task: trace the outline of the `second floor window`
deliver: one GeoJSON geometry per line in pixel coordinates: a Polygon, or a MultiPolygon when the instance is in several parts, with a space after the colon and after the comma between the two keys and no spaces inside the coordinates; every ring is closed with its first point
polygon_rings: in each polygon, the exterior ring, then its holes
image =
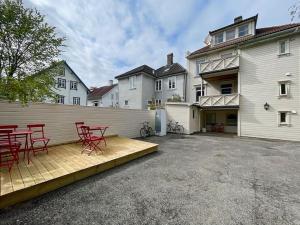
{"type": "Polygon", "coordinates": [[[221,94],[231,94],[232,92],[232,84],[222,84],[221,87],[221,94]]]}
{"type": "Polygon", "coordinates": [[[168,80],[168,85],[169,89],[176,89],[176,77],[170,77],[168,80]]]}
{"type": "Polygon", "coordinates": [[[57,84],[58,88],[66,88],[66,79],[58,78],[58,80],[57,84]]]}
{"type": "Polygon", "coordinates": [[[290,81],[286,80],[288,81],[280,81],[278,82],[279,86],[279,96],[282,97],[288,97],[289,95],[290,89],[289,91],[290,87],[290,81]]]}
{"type": "Polygon", "coordinates": [[[198,103],[200,96],[205,96],[205,86],[204,85],[202,86],[196,87],[196,100],[198,103]]]}
{"type": "Polygon", "coordinates": [[[231,40],[235,38],[235,29],[230,30],[226,31],[226,41],[231,40]]]}
{"type": "Polygon", "coordinates": [[[223,42],[223,31],[222,33],[215,35],[215,44],[218,44],[223,42]]]}
{"type": "Polygon", "coordinates": [[[162,80],[156,80],[155,86],[155,90],[157,91],[161,91],[162,89],[162,80]]]}
{"type": "Polygon", "coordinates": [[[57,95],[56,98],[56,103],[60,104],[64,104],[64,96],[60,95],[57,95]]]}
{"type": "Polygon", "coordinates": [[[246,25],[243,25],[238,28],[239,36],[240,37],[247,35],[249,32],[248,28],[248,24],[244,24],[246,25]]]}
{"type": "Polygon", "coordinates": [[[206,61],[203,57],[202,59],[198,59],[196,62],[196,73],[198,74],[196,74],[198,77],[201,71],[201,67],[202,63],[204,63],[206,61]]]}
{"type": "Polygon", "coordinates": [[[80,97],[73,97],[73,105],[80,105],[80,97]]]}
{"type": "Polygon", "coordinates": [[[77,82],[75,81],[70,81],[70,89],[73,90],[77,90],[77,82]]]}
{"type": "Polygon", "coordinates": [[[129,78],[129,83],[130,89],[135,89],[136,87],[136,76],[132,76],[130,77],[129,78]]]}
{"type": "Polygon", "coordinates": [[[289,52],[289,44],[287,40],[283,41],[280,41],[279,44],[279,55],[284,54],[288,54],[289,52]]]}

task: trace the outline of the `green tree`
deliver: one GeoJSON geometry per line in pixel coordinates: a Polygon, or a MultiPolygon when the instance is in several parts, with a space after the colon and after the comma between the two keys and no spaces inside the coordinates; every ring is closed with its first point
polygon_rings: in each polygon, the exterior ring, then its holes
{"type": "Polygon", "coordinates": [[[18,100],[24,104],[31,102],[41,101],[44,97],[54,97],[52,89],[55,83],[54,76],[57,72],[57,58],[61,52],[61,48],[65,39],[62,37],[57,37],[56,29],[45,22],[45,17],[39,13],[36,9],[25,8],[21,0],[0,0],[0,98],[12,101],[18,100]]]}

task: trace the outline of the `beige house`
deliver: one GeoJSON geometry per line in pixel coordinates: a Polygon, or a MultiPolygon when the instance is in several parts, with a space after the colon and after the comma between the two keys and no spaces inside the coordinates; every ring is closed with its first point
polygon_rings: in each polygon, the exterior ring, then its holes
{"type": "Polygon", "coordinates": [[[185,127],[188,133],[199,132],[197,131],[235,133],[241,136],[294,140],[300,140],[300,24],[291,24],[262,28],[256,28],[258,15],[245,19],[239,17],[235,18],[233,24],[211,31],[205,40],[206,46],[187,55],[188,80],[187,85],[187,100],[189,104],[167,105],[168,116],[172,117],[177,109],[182,112],[184,107],[190,109],[176,117],[178,122],[186,123],[185,127]]]}

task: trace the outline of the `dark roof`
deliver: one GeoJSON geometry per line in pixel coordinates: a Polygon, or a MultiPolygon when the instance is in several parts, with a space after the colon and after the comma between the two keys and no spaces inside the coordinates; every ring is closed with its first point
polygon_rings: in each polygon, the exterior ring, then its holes
{"type": "Polygon", "coordinates": [[[300,23],[295,23],[291,24],[287,24],[285,25],[268,27],[256,29],[256,34],[254,35],[249,35],[219,44],[213,46],[209,45],[195,51],[191,53],[188,57],[188,58],[192,58],[192,57],[202,53],[210,52],[211,51],[228,47],[234,46],[241,43],[246,42],[246,41],[261,37],[274,33],[282,31],[300,26],[300,23]]]}
{"type": "Polygon", "coordinates": [[[168,76],[173,74],[184,73],[186,72],[185,68],[183,68],[180,64],[176,63],[174,63],[170,65],[166,65],[161,67],[156,70],[156,76],[159,77],[168,76]]]}
{"type": "Polygon", "coordinates": [[[152,76],[155,76],[155,70],[147,65],[144,65],[140,66],[127,72],[126,72],[115,77],[117,79],[130,76],[133,75],[137,75],[135,74],[141,73],[143,72],[152,76]]]}
{"type": "Polygon", "coordinates": [[[88,96],[88,100],[94,100],[98,99],[107,93],[117,85],[118,84],[112,84],[114,85],[107,86],[103,86],[98,88],[94,88],[89,94],[88,96]]]}
{"type": "Polygon", "coordinates": [[[89,89],[85,84],[80,78],[73,70],[67,63],[65,60],[60,61],[66,66],[67,66],[70,71],[75,75],[80,82],[82,85],[83,83],[83,85],[87,90],[89,93],[89,89]]]}
{"type": "Polygon", "coordinates": [[[256,23],[258,16],[258,14],[252,17],[247,18],[243,20],[236,22],[221,28],[208,32],[211,34],[213,34],[220,31],[228,28],[233,27],[239,24],[252,20],[256,21],[254,22],[256,23]]]}

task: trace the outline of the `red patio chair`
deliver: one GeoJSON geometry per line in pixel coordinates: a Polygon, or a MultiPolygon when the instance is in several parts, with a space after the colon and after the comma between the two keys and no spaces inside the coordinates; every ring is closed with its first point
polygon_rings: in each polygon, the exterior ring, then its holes
{"type": "Polygon", "coordinates": [[[4,130],[6,129],[0,129],[0,168],[8,168],[10,173],[10,171],[15,161],[16,162],[18,163],[18,153],[21,145],[20,143],[16,141],[16,137],[13,135],[10,134],[14,131],[10,129],[4,130]]]}
{"type": "Polygon", "coordinates": [[[50,140],[49,138],[45,137],[44,130],[45,124],[29,124],[27,126],[30,131],[32,131],[32,134],[30,134],[30,141],[31,145],[30,149],[31,151],[32,149],[34,156],[36,152],[42,151],[46,151],[48,155],[48,149],[47,145],[50,140]],[[39,143],[41,144],[37,145],[35,145],[39,143]]]}
{"type": "Polygon", "coordinates": [[[79,139],[77,142],[82,142],[82,146],[84,146],[85,142],[84,140],[84,136],[81,128],[84,124],[84,122],[75,122],[75,124],[77,132],[79,139]]]}
{"type": "Polygon", "coordinates": [[[89,150],[89,154],[87,155],[90,155],[93,151],[97,151],[98,148],[102,153],[102,150],[99,145],[100,145],[101,141],[104,141],[104,138],[101,136],[92,136],[92,134],[89,126],[81,126],[81,128],[83,136],[83,145],[84,147],[81,153],[82,153],[86,150],[89,150]]]}

